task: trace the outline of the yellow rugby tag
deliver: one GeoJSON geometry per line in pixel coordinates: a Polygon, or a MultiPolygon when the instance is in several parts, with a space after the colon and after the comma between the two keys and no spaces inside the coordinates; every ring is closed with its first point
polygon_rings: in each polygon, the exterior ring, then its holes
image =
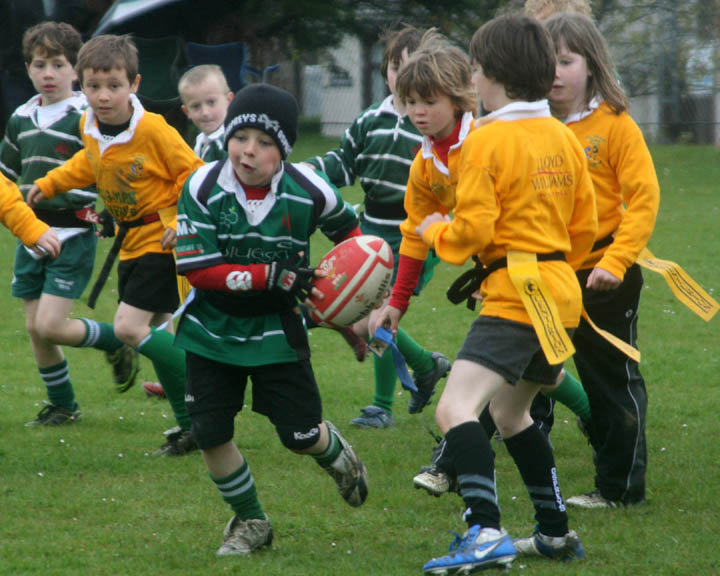
{"type": "Polygon", "coordinates": [[[720,305],[706,292],[677,264],[673,262],[656,258],[646,247],[640,254],[637,263],[643,267],[662,275],[676,297],[688,308],[708,323],[717,312],[720,305]]]}
{"type": "Polygon", "coordinates": [[[537,262],[537,256],[532,253],[513,251],[507,251],[507,265],[509,276],[515,287],[531,320],[541,346],[549,364],[553,365],[562,363],[573,355],[575,350],[571,340],[560,319],[559,311],[547,287],[541,278],[537,262]]]}
{"type": "Polygon", "coordinates": [[[589,324],[594,331],[623,353],[636,362],[639,363],[641,358],[641,354],[639,350],[611,333],[597,326],[590,318],[584,307],[583,306],[582,315],[583,319],[589,324]]]}

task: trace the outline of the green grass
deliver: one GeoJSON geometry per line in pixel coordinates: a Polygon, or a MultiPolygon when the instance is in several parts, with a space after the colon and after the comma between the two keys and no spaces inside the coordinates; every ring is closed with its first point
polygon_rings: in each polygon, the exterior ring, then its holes
{"type": "MultiPolygon", "coordinates": [[[[407,395],[398,392],[395,429],[384,431],[352,430],[346,423],[372,399],[372,363],[358,364],[340,337],[319,328],[310,335],[314,365],[323,394],[325,416],[336,423],[362,456],[371,474],[370,496],[363,508],[351,509],[341,500],[330,478],[308,458],[294,456],[281,446],[269,422],[248,410],[237,417],[235,438],[253,469],[262,502],[273,523],[276,537],[272,549],[244,558],[215,558],[224,525],[231,515],[209,479],[199,453],[178,459],[156,458],[150,455],[162,442],[161,431],[173,425],[167,402],[146,399],[139,386],[120,396],[114,392],[102,353],[67,348],[72,377],[85,418],[77,425],[53,429],[26,429],[45,395],[30,352],[21,302],[9,297],[14,241],[7,231],[0,232],[0,280],[5,287],[0,298],[0,337],[3,344],[0,414],[0,574],[97,575],[135,574],[352,575],[420,575],[423,562],[445,550],[451,539],[448,530],[463,531],[461,500],[455,496],[432,498],[412,489],[411,477],[429,457],[433,442],[424,427],[434,427],[431,408],[412,418],[406,413],[407,395]]],[[[647,272],[640,324],[640,345],[650,402],[647,429],[649,460],[647,506],[624,510],[570,512],[571,525],[582,537],[588,559],[566,565],[540,560],[516,559],[512,572],[527,575],[720,575],[718,481],[720,422],[718,318],[706,324],[676,301],[660,276],[647,272]]],[[[663,194],[659,219],[650,247],[658,257],[678,261],[707,291],[720,286],[719,209],[720,152],[714,148],[663,147],[653,149],[663,194]]],[[[413,305],[402,325],[423,345],[453,357],[474,314],[446,302],[444,290],[460,269],[441,263],[433,281],[413,305]]],[[[590,452],[565,407],[558,407],[552,438],[565,497],[590,489],[594,479],[590,452]]],[[[516,469],[501,444],[496,444],[497,479],[504,526],[515,536],[532,531],[532,509],[516,469]]],[[[115,276],[108,283],[94,312],[78,301],[72,313],[107,320],[113,318],[115,276]]],[[[300,159],[333,145],[333,140],[303,137],[293,158],[300,159]]],[[[317,241],[312,258],[317,261],[330,244],[317,241]]],[[[150,363],[144,363],[140,379],[154,377],[150,363]]],[[[362,198],[356,188],[347,195],[352,203],[362,198]]]]}

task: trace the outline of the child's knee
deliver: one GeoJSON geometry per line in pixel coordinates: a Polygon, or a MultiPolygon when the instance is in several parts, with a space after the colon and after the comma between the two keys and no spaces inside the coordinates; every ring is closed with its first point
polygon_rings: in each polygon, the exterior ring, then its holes
{"type": "Polygon", "coordinates": [[[134,348],[138,346],[142,340],[147,334],[149,327],[145,326],[140,326],[132,322],[125,318],[116,316],[113,326],[113,330],[115,335],[120,341],[133,347],[134,348]]]}
{"type": "Polygon", "coordinates": [[[491,416],[500,435],[505,438],[509,438],[520,432],[532,424],[533,421],[529,413],[529,406],[524,410],[519,406],[513,406],[501,405],[491,402],[489,407],[491,416]]]}
{"type": "Polygon", "coordinates": [[[191,415],[193,436],[199,448],[204,451],[209,451],[232,441],[234,433],[234,427],[233,416],[225,413],[218,413],[208,412],[206,413],[195,414],[191,415]]]}
{"type": "Polygon", "coordinates": [[[64,322],[58,322],[57,319],[51,318],[36,317],[35,319],[33,333],[39,338],[46,341],[53,342],[60,341],[63,333],[64,322]]]}
{"type": "Polygon", "coordinates": [[[26,317],[25,328],[31,340],[37,340],[41,338],[37,328],[36,322],[34,317],[26,317]]]}
{"type": "Polygon", "coordinates": [[[296,426],[276,425],[276,431],[283,445],[287,448],[295,452],[304,452],[316,445],[320,438],[321,431],[318,425],[309,427],[305,426],[296,426]]]}
{"type": "Polygon", "coordinates": [[[448,402],[441,397],[435,411],[435,420],[442,434],[446,434],[449,429],[453,427],[452,416],[452,408],[448,402]]]}

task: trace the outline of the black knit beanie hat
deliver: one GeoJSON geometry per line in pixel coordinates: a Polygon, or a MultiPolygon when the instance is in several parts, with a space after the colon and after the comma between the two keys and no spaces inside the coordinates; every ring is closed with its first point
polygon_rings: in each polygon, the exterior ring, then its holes
{"type": "Polygon", "coordinates": [[[233,133],[242,128],[255,128],[261,130],[273,138],[279,149],[284,160],[291,152],[297,136],[298,112],[297,103],[293,95],[282,89],[266,84],[251,84],[239,90],[235,95],[229,106],[225,122],[225,131],[224,142],[225,150],[233,133]]]}

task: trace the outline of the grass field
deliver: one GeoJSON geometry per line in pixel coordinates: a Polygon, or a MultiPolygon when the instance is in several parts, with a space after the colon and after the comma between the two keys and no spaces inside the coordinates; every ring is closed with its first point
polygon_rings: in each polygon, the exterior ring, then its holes
{"type": "MultiPolygon", "coordinates": [[[[272,519],[276,537],[272,549],[244,558],[216,558],[222,530],[231,513],[210,481],[199,453],[177,459],[150,456],[162,442],[161,431],[174,425],[167,402],[146,399],[138,386],[121,396],[114,392],[103,356],[95,351],[67,349],[71,374],[85,418],[74,426],[51,429],[24,428],[40,408],[45,394],[30,351],[21,302],[9,297],[15,239],[5,230],[0,231],[0,338],[2,343],[0,391],[0,574],[174,575],[209,574],[278,575],[420,575],[423,562],[444,552],[452,537],[447,530],[464,531],[459,497],[432,498],[412,489],[412,476],[429,457],[433,442],[425,427],[434,428],[432,407],[413,417],[407,414],[407,395],[397,392],[395,429],[383,431],[356,430],[346,424],[372,399],[372,362],[358,363],[339,337],[319,328],[310,335],[314,365],[324,398],[325,417],[338,425],[366,463],[371,478],[370,495],[364,507],[352,510],[341,500],[331,479],[310,459],[296,456],[283,449],[268,421],[246,410],[236,419],[236,439],[251,466],[265,510],[272,519]]],[[[675,300],[661,276],[647,272],[640,322],[640,345],[649,397],[647,505],[626,510],[570,511],[570,522],[584,540],[586,560],[565,565],[539,560],[516,559],[511,572],[526,575],[720,575],[720,474],[720,376],[720,317],[706,324],[675,300]]],[[[652,149],[662,189],[661,211],[650,247],[658,257],[678,261],[707,290],[719,294],[720,151],[712,148],[664,147],[652,149]]],[[[413,306],[402,324],[420,343],[453,357],[474,314],[448,303],[443,292],[460,269],[441,263],[432,282],[413,306]]],[[[552,435],[563,493],[567,497],[593,488],[592,454],[565,407],[558,407],[552,435]]],[[[516,469],[502,444],[496,444],[497,479],[504,526],[515,536],[529,534],[533,527],[532,509],[516,469]]],[[[115,298],[113,274],[94,312],[78,301],[72,314],[111,320],[115,298]]],[[[297,146],[296,160],[328,148],[333,141],[308,137],[297,146]]],[[[315,263],[330,244],[319,239],[313,246],[315,263]]],[[[150,363],[145,362],[139,379],[154,377],[150,363]]],[[[361,200],[357,189],[346,197],[353,203],[361,200]]]]}

